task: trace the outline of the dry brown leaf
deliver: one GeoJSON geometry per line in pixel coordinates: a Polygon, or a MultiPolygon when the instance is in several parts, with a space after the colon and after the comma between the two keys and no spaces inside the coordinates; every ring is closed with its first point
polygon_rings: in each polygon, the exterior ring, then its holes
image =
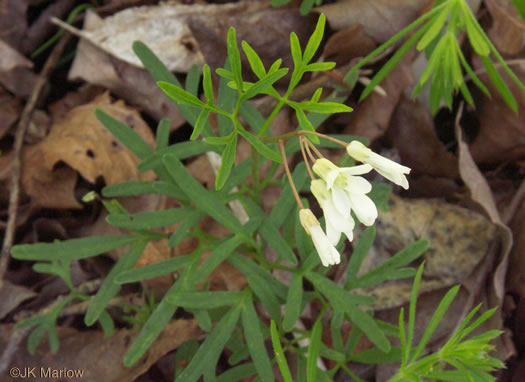
{"type": "Polygon", "coordinates": [[[500,52],[507,55],[517,55],[525,46],[525,24],[512,0],[487,0],[486,3],[488,9],[492,16],[493,24],[488,33],[490,38],[494,43],[500,52]]]}
{"type": "MultiPolygon", "coordinates": [[[[105,338],[101,331],[79,331],[71,328],[57,327],[60,340],[60,349],[56,355],[49,352],[49,346],[46,340],[41,343],[33,357],[28,354],[25,345],[21,347],[14,358],[11,367],[27,368],[34,366],[38,372],[41,367],[45,369],[49,368],[59,370],[83,370],[83,377],[78,380],[88,382],[129,382],[134,380],[145,372],[163,356],[189,340],[200,336],[202,332],[194,320],[176,320],[170,322],[150,348],[145,357],[129,368],[124,366],[122,362],[124,356],[136,336],[131,330],[117,330],[110,338],[105,338]]],[[[13,325],[1,327],[0,336],[0,341],[5,344],[13,325]]]]}
{"type": "MultiPolygon", "coordinates": [[[[479,133],[470,146],[470,151],[474,159],[477,163],[484,162],[489,162],[494,163],[498,162],[515,160],[525,155],[525,93],[501,70],[499,71],[516,99],[518,106],[518,113],[512,112],[486,74],[480,75],[480,78],[490,91],[491,98],[484,96],[477,107],[479,111],[480,129],[479,133]]],[[[525,64],[520,66],[516,65],[511,68],[523,83],[525,80],[525,64]]],[[[476,66],[481,67],[479,60],[475,60],[476,66]]]]}
{"type": "Polygon", "coordinates": [[[1,284],[0,293],[0,301],[2,301],[2,304],[0,304],[0,319],[2,319],[13,310],[16,308],[24,301],[37,295],[31,290],[19,285],[14,284],[7,280],[2,280],[1,284]]]}
{"type": "MultiPolygon", "coordinates": [[[[156,119],[169,118],[173,129],[184,123],[184,119],[175,106],[158,87],[149,73],[145,70],[129,64],[109,54],[95,46],[87,40],[81,39],[77,47],[77,53],[68,77],[71,81],[81,79],[91,84],[100,86],[110,90],[131,104],[139,107],[150,114],[156,119]]],[[[86,15],[84,26],[85,30],[95,30],[102,20],[94,13],[90,12],[86,15]]]]}
{"type": "Polygon", "coordinates": [[[417,101],[409,100],[406,96],[402,96],[400,102],[393,115],[388,134],[398,151],[404,165],[408,166],[412,169],[414,174],[422,174],[440,177],[446,177],[455,178],[459,176],[457,165],[457,161],[453,154],[447,151],[444,146],[439,140],[435,132],[433,119],[429,112],[417,101]]]}
{"type": "MultiPolygon", "coordinates": [[[[421,284],[421,291],[425,292],[442,288],[461,282],[469,276],[474,269],[487,254],[490,247],[496,238],[496,227],[480,214],[438,199],[403,199],[392,194],[389,203],[389,213],[379,212],[376,239],[360,270],[362,273],[375,268],[400,250],[420,239],[430,240],[430,247],[422,257],[425,261],[424,278],[421,284]]],[[[376,287],[366,289],[359,292],[376,297],[375,310],[402,305],[409,300],[412,287],[412,279],[386,282],[376,287]]]]}
{"type": "Polygon", "coordinates": [[[78,171],[89,183],[96,183],[98,177],[103,177],[107,185],[110,185],[133,180],[149,180],[154,178],[152,172],[141,174],[135,169],[139,163],[139,159],[113,136],[95,116],[95,109],[99,108],[128,125],[152,147],[154,146],[154,137],[149,127],[142,119],[137,111],[125,106],[121,100],[113,103],[107,93],[89,104],[77,107],[70,111],[66,117],[53,126],[49,135],[40,145],[46,168],[51,171],[57,163],[61,161],[78,171]]]}
{"type": "Polygon", "coordinates": [[[12,125],[17,121],[22,110],[22,106],[19,100],[15,98],[5,91],[4,88],[0,87],[0,139],[4,136],[12,125]]]}
{"type": "MultiPolygon", "coordinates": [[[[12,93],[21,97],[28,97],[31,93],[38,76],[32,72],[33,63],[24,57],[4,41],[0,39],[0,83],[12,93]]],[[[0,24],[2,18],[0,14],[0,24]]]]}
{"type": "Polygon", "coordinates": [[[361,24],[364,28],[365,33],[373,38],[379,43],[383,43],[404,27],[415,20],[432,1],[426,0],[377,0],[373,1],[363,0],[343,0],[332,4],[325,5],[315,8],[315,11],[326,15],[328,22],[333,29],[340,30],[350,27],[357,24],[361,24]]]}
{"type": "Polygon", "coordinates": [[[363,27],[359,24],[356,24],[333,34],[328,40],[324,48],[323,55],[325,61],[329,61],[336,62],[337,66],[340,66],[349,63],[351,59],[358,57],[364,57],[374,49],[377,45],[375,41],[365,34],[363,27]]]}
{"type": "Polygon", "coordinates": [[[21,48],[23,40],[27,27],[27,11],[29,0],[4,0],[0,2],[0,35],[3,41],[4,41],[14,48],[17,49],[21,48]]]}
{"type": "Polygon", "coordinates": [[[525,252],[525,203],[522,202],[520,207],[516,213],[510,224],[515,241],[509,256],[509,264],[507,278],[507,287],[509,292],[515,293],[525,299],[525,256],[523,255],[525,252]]]}
{"type": "Polygon", "coordinates": [[[405,56],[401,62],[391,72],[380,85],[386,92],[386,96],[373,92],[364,101],[352,114],[352,118],[350,124],[346,127],[345,132],[347,134],[357,135],[365,137],[372,141],[380,137],[384,134],[388,127],[393,113],[405,88],[413,84],[414,80],[411,67],[411,63],[415,56],[415,52],[413,51],[405,56]]]}

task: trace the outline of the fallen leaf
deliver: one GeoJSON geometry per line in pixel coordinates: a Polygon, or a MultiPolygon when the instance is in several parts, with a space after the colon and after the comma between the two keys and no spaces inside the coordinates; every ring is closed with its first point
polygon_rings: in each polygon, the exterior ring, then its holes
{"type": "Polygon", "coordinates": [[[377,46],[376,42],[365,33],[363,26],[359,24],[355,24],[331,35],[325,45],[323,52],[324,61],[336,62],[338,67],[348,63],[354,58],[359,57],[363,57],[370,53],[377,46]]]}
{"type": "Polygon", "coordinates": [[[487,0],[486,5],[492,17],[493,21],[492,27],[488,30],[488,35],[500,53],[513,56],[519,54],[525,46],[525,24],[512,0],[487,0]]]}
{"type": "Polygon", "coordinates": [[[37,294],[31,290],[21,286],[12,283],[8,280],[2,280],[0,290],[0,300],[2,303],[0,306],[0,319],[2,319],[21,304],[22,302],[35,296],[37,294]]]}
{"type": "MultiPolygon", "coordinates": [[[[34,356],[28,354],[24,344],[18,351],[10,367],[18,367],[22,369],[30,367],[35,367],[37,371],[50,369],[55,370],[76,370],[84,372],[81,381],[92,382],[100,381],[102,375],[105,382],[131,382],[144,373],[163,356],[189,340],[200,336],[202,332],[194,320],[174,320],[167,325],[159,337],[150,348],[145,357],[129,368],[124,366],[122,362],[124,355],[137,335],[130,330],[123,329],[117,330],[110,338],[105,338],[101,331],[79,331],[71,328],[57,327],[60,340],[60,348],[57,354],[51,354],[47,340],[42,341],[34,356]]],[[[0,342],[5,343],[14,325],[3,325],[0,331],[0,342]]]]}
{"type": "Polygon", "coordinates": [[[387,92],[386,96],[373,91],[356,110],[352,113],[350,122],[345,130],[345,134],[357,135],[368,138],[371,142],[380,137],[385,133],[389,125],[393,113],[405,88],[409,87],[414,81],[411,67],[411,63],[415,56],[415,52],[412,49],[403,59],[379,85],[387,92]]]}
{"type": "Polygon", "coordinates": [[[15,49],[20,49],[27,29],[27,9],[29,4],[29,0],[2,0],[0,3],[0,35],[3,41],[4,41],[15,49]]]}
{"type": "Polygon", "coordinates": [[[437,177],[444,177],[455,178],[459,176],[457,165],[457,160],[452,153],[448,152],[435,133],[433,120],[428,110],[423,107],[418,101],[409,100],[406,96],[401,96],[401,99],[393,115],[388,132],[388,136],[397,149],[402,160],[402,163],[412,169],[412,174],[417,175],[422,174],[437,177]]]}
{"type": "MultiPolygon", "coordinates": [[[[173,129],[183,124],[185,120],[175,106],[158,87],[152,77],[146,70],[127,63],[98,48],[87,40],[81,39],[78,44],[75,59],[68,75],[69,80],[83,80],[90,84],[100,86],[111,91],[131,104],[139,107],[148,113],[157,120],[164,118],[169,118],[173,129]]],[[[96,30],[102,21],[94,12],[88,12],[85,19],[84,30],[96,30]]]]}
{"type": "MultiPolygon", "coordinates": [[[[525,156],[525,126],[524,122],[525,104],[525,93],[500,69],[500,73],[517,101],[518,107],[518,113],[512,112],[507,105],[486,73],[479,76],[490,92],[491,98],[484,96],[476,107],[479,111],[478,117],[480,122],[479,132],[469,148],[473,158],[478,163],[500,163],[504,161],[512,161],[525,156]]],[[[513,65],[512,69],[522,82],[525,82],[525,65],[513,65]]],[[[475,66],[481,69],[483,67],[478,60],[474,60],[475,66]]]]}
{"type": "Polygon", "coordinates": [[[20,101],[12,96],[2,88],[0,86],[0,138],[2,138],[8,131],[18,119],[20,114],[22,110],[22,105],[20,101]]]}
{"type": "Polygon", "coordinates": [[[521,297],[523,301],[525,297],[525,256],[523,256],[525,249],[525,203],[522,203],[515,215],[510,224],[514,239],[514,245],[513,245],[509,255],[509,261],[507,279],[507,287],[509,292],[514,293],[521,297]]]}
{"type": "MultiPolygon", "coordinates": [[[[0,83],[12,93],[18,96],[26,98],[30,95],[37,80],[37,75],[32,72],[33,63],[19,53],[8,44],[2,40],[0,40],[0,83]]],[[[0,15],[0,23],[2,18],[0,15]]]]}
{"type": "Polygon", "coordinates": [[[332,29],[341,30],[357,24],[362,25],[366,34],[373,38],[379,43],[383,43],[404,27],[415,20],[432,1],[426,0],[378,0],[374,1],[360,0],[343,0],[335,3],[321,6],[314,9],[317,12],[325,14],[328,22],[332,29]]]}
{"type": "Polygon", "coordinates": [[[154,176],[152,172],[140,174],[136,168],[140,160],[129,150],[121,144],[95,116],[95,109],[99,108],[131,127],[152,147],[154,146],[154,137],[148,125],[143,121],[138,112],[124,105],[122,101],[112,102],[107,93],[88,104],[74,108],[63,120],[53,125],[50,134],[39,146],[43,156],[45,166],[50,172],[58,162],[63,162],[80,173],[88,182],[95,184],[98,177],[102,177],[108,185],[134,180],[151,180],[154,176]]]}
{"type": "MultiPolygon", "coordinates": [[[[424,277],[421,284],[421,291],[426,292],[450,286],[466,279],[485,256],[497,236],[495,226],[479,213],[451,204],[439,199],[403,199],[392,194],[389,201],[389,212],[379,212],[376,228],[377,232],[376,239],[360,270],[360,275],[375,268],[400,250],[418,240],[424,239],[429,240],[430,246],[421,258],[425,261],[424,277]]],[[[413,279],[388,281],[375,287],[354,291],[376,297],[375,310],[402,305],[409,300],[413,279]]]]}

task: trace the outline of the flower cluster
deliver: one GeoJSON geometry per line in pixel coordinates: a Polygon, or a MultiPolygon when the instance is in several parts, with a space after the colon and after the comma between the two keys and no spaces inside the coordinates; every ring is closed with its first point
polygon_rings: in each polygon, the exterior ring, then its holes
{"type": "Polygon", "coordinates": [[[320,178],[311,181],[311,191],[322,208],[326,222],[326,234],[321,228],[320,224],[313,214],[309,209],[301,209],[300,214],[300,220],[307,233],[311,236],[315,247],[324,266],[338,264],[341,256],[335,247],[339,241],[343,232],[349,241],[353,241],[353,230],[356,225],[351,212],[353,212],[359,221],[368,226],[373,225],[378,215],[377,209],[374,203],[367,195],[373,188],[368,181],[360,175],[368,173],[373,169],[392,182],[408,190],[408,182],[405,174],[410,174],[410,169],[386,158],[374,152],[358,141],[352,141],[346,148],[348,154],[353,158],[364,164],[346,168],[340,168],[325,158],[317,159],[313,166],[313,170],[320,178]]]}

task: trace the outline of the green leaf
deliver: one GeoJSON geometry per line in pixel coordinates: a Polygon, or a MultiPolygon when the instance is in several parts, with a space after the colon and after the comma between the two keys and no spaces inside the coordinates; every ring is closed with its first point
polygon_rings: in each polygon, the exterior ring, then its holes
{"type": "Polygon", "coordinates": [[[214,103],[214,94],[212,81],[211,74],[209,66],[206,63],[203,67],[203,86],[206,99],[208,104],[213,105],[214,103]]]}
{"type": "Polygon", "coordinates": [[[386,261],[374,269],[370,271],[358,279],[357,282],[351,284],[351,288],[366,288],[377,284],[388,279],[388,274],[392,269],[400,267],[410,263],[422,255],[429,247],[429,242],[426,240],[420,240],[403,249],[386,261]]]}
{"type": "Polygon", "coordinates": [[[170,129],[170,120],[166,119],[162,119],[159,123],[157,128],[156,135],[156,149],[158,150],[163,148],[168,147],[169,143],[170,129]]]}
{"type": "Polygon", "coordinates": [[[522,19],[525,20],[525,4],[523,1],[519,0],[513,0],[513,2],[515,6],[518,10],[520,14],[522,19]]]}
{"type": "Polygon", "coordinates": [[[257,277],[263,280],[266,287],[268,289],[275,295],[279,297],[284,300],[287,296],[287,287],[282,283],[261,267],[245,256],[238,254],[233,253],[229,258],[228,261],[231,264],[247,277],[249,279],[253,275],[259,276],[257,277]]]}
{"type": "Polygon", "coordinates": [[[346,105],[341,103],[329,102],[316,103],[308,102],[301,103],[301,109],[311,112],[325,114],[331,114],[347,112],[351,112],[354,110],[346,105]]]}
{"type": "Polygon", "coordinates": [[[271,289],[269,289],[264,279],[255,274],[251,274],[247,279],[249,285],[251,289],[259,299],[262,303],[274,321],[280,322],[281,318],[280,303],[279,301],[271,289]]]}
{"type": "Polygon", "coordinates": [[[302,0],[301,7],[300,5],[299,11],[302,16],[304,16],[308,14],[311,10],[312,9],[314,4],[314,0],[302,0]]]}
{"type": "Polygon", "coordinates": [[[137,282],[167,275],[176,271],[189,265],[192,260],[189,256],[178,256],[166,260],[140,267],[135,269],[131,269],[131,266],[115,275],[113,282],[119,284],[123,284],[137,282]]]}
{"type": "MultiPolygon", "coordinates": [[[[408,334],[405,346],[403,346],[403,358],[406,362],[410,362],[411,354],[411,350],[413,343],[413,337],[415,329],[416,310],[416,306],[419,293],[420,285],[423,273],[424,268],[424,264],[421,264],[418,268],[414,281],[411,293],[409,308],[408,334]]],[[[403,326],[400,326],[400,337],[403,336],[404,337],[404,323],[403,326]]]]}
{"type": "Polygon", "coordinates": [[[290,35],[290,44],[292,57],[294,64],[294,72],[299,71],[299,70],[302,66],[303,59],[302,56],[301,48],[299,40],[294,31],[290,35]]]}
{"type": "Polygon", "coordinates": [[[373,305],[374,301],[373,297],[367,296],[355,295],[347,292],[331,280],[316,273],[308,272],[305,276],[315,285],[316,289],[327,297],[331,302],[334,307],[339,307],[347,305],[373,305]]]}
{"type": "Polygon", "coordinates": [[[305,72],[313,72],[328,71],[333,69],[336,65],[336,63],[332,62],[318,62],[320,63],[315,63],[307,65],[304,69],[305,72]]]}
{"type": "Polygon", "coordinates": [[[268,159],[278,163],[282,163],[283,161],[280,153],[276,151],[271,149],[257,137],[248,132],[241,127],[236,131],[242,136],[262,155],[268,159]]]}
{"type": "MultiPolygon", "coordinates": [[[[417,347],[414,352],[411,356],[411,360],[416,360],[424,352],[425,348],[447,311],[450,305],[459,291],[460,286],[456,286],[451,288],[443,298],[438,306],[435,311],[417,347]]],[[[411,333],[409,331],[409,338],[411,333]]]]}
{"type": "Polygon", "coordinates": [[[348,287],[357,279],[357,275],[364,259],[372,246],[376,233],[376,228],[373,226],[366,228],[359,240],[355,245],[347,267],[347,280],[346,284],[345,289],[349,289],[348,287]]]}
{"type": "Polygon", "coordinates": [[[281,345],[278,331],[275,323],[272,319],[271,324],[271,338],[276,360],[284,380],[284,382],[293,382],[292,376],[281,345]]]}
{"type": "Polygon", "coordinates": [[[283,68],[271,73],[267,74],[266,76],[254,84],[248,89],[246,91],[242,96],[242,100],[246,100],[251,98],[257,95],[265,92],[277,81],[283,77],[288,73],[288,68],[283,68]]]}
{"type": "Polygon", "coordinates": [[[241,199],[243,205],[247,211],[248,215],[254,218],[258,218],[262,219],[262,224],[259,231],[262,237],[268,244],[272,248],[284,259],[294,265],[297,265],[297,259],[291,247],[282,236],[278,229],[270,218],[266,217],[264,212],[256,203],[251,200],[245,199],[241,199]]]}
{"type": "Polygon", "coordinates": [[[384,352],[376,348],[369,349],[353,354],[348,357],[350,361],[355,362],[372,365],[384,364],[389,363],[398,363],[401,359],[401,348],[397,347],[391,347],[390,351],[384,352]]]}
{"type": "MultiPolygon", "coordinates": [[[[191,94],[196,97],[198,97],[198,93],[200,81],[201,70],[199,66],[195,64],[193,64],[190,68],[187,73],[185,84],[185,89],[191,94]]],[[[167,81],[168,82],[172,83],[170,82],[172,81],[167,81]]]]}
{"type": "Polygon", "coordinates": [[[266,76],[266,71],[263,64],[261,59],[253,49],[246,41],[242,41],[241,45],[246,56],[248,60],[252,70],[257,77],[261,79],[266,76]]]}
{"type": "MultiPolygon", "coordinates": [[[[296,204],[290,184],[286,182],[276,203],[269,216],[269,218],[276,227],[281,227],[286,219],[295,209],[296,204]]],[[[308,176],[304,163],[301,163],[296,166],[292,174],[292,180],[298,190],[300,190],[305,186],[308,176]]]]}
{"type": "Polygon", "coordinates": [[[109,273],[104,280],[93,300],[89,306],[85,316],[84,321],[87,326],[93,325],[96,321],[100,319],[105,310],[104,310],[112,298],[116,296],[122,287],[114,281],[121,273],[132,268],[136,263],[142,254],[147,244],[147,241],[140,241],[129,249],[123,257],[114,265],[109,273]]]}
{"type": "Polygon", "coordinates": [[[227,35],[227,43],[228,59],[231,66],[234,79],[238,89],[242,92],[243,90],[242,71],[240,53],[238,49],[236,37],[236,33],[235,28],[231,27],[230,28],[227,35]]]}
{"type": "Polygon", "coordinates": [[[107,311],[103,311],[98,320],[103,330],[104,334],[104,338],[108,338],[109,337],[115,332],[115,327],[114,322],[111,316],[107,311]]]}
{"type": "Polygon", "coordinates": [[[233,214],[217,197],[215,193],[209,192],[196,180],[192,177],[184,166],[176,156],[172,154],[166,154],[163,158],[163,162],[174,180],[195,203],[196,208],[208,214],[231,231],[236,233],[244,230],[241,225],[233,214]]]}
{"type": "Polygon", "coordinates": [[[258,133],[264,124],[265,120],[255,106],[248,102],[243,102],[240,107],[239,110],[240,115],[243,117],[252,129],[254,132],[258,133]]]}
{"type": "Polygon", "coordinates": [[[491,80],[494,84],[511,110],[516,113],[518,109],[517,103],[513,95],[493,64],[490,58],[481,56],[482,63],[483,63],[491,80]]]}
{"type": "Polygon", "coordinates": [[[138,361],[150,347],[168,323],[172,318],[177,308],[178,307],[168,303],[167,298],[175,294],[185,291],[188,287],[188,278],[191,276],[195,262],[193,262],[185,271],[179,279],[172,285],[146,322],[125,355],[123,362],[125,366],[129,367],[138,361]]]}
{"type": "Polygon", "coordinates": [[[238,135],[235,131],[231,137],[231,138],[226,147],[222,153],[221,159],[221,163],[216,179],[215,186],[217,190],[220,190],[224,185],[230,173],[235,161],[238,135]]]}
{"type": "Polygon", "coordinates": [[[383,332],[379,327],[371,316],[354,305],[348,305],[344,307],[345,311],[348,315],[352,323],[356,325],[367,337],[371,342],[375,344],[378,348],[384,352],[389,352],[391,348],[390,344],[383,332]]]}
{"type": "Polygon", "coordinates": [[[293,330],[298,319],[301,313],[302,298],[303,292],[303,280],[302,275],[298,273],[294,273],[288,291],[288,295],[286,300],[285,313],[283,323],[283,329],[287,332],[293,330]]]}
{"type": "Polygon", "coordinates": [[[471,45],[477,54],[481,57],[487,57],[490,53],[490,49],[485,41],[485,37],[481,35],[475,25],[477,22],[474,16],[471,12],[469,6],[463,7],[464,11],[464,18],[467,35],[471,45]]]}
{"type": "Polygon", "coordinates": [[[273,374],[272,366],[265,347],[263,334],[260,325],[260,321],[254,307],[253,302],[251,298],[243,304],[242,315],[242,323],[244,330],[244,334],[251,358],[255,365],[259,378],[264,382],[270,382],[275,380],[273,374]]]}
{"type": "Polygon", "coordinates": [[[12,255],[14,259],[39,261],[48,260],[78,260],[99,255],[135,242],[140,240],[140,236],[134,235],[117,235],[113,236],[95,236],[86,238],[72,239],[65,241],[57,241],[53,243],[42,243],[17,245],[12,248],[12,255]]]}
{"type": "Polygon", "coordinates": [[[448,2],[447,7],[443,9],[440,13],[429,22],[429,26],[427,31],[421,39],[417,45],[416,50],[420,51],[424,50],[440,33],[449,15],[450,10],[454,4],[453,2],[448,2]]]}
{"type": "Polygon", "coordinates": [[[146,158],[143,161],[137,168],[140,172],[145,172],[162,165],[162,156],[166,154],[170,154],[174,155],[181,160],[198,155],[210,151],[218,152],[219,150],[214,146],[201,141],[188,141],[175,144],[151,154],[146,158]]]}
{"type": "Polygon", "coordinates": [[[322,41],[325,27],[326,19],[324,13],[320,13],[316,27],[308,42],[304,52],[303,58],[303,62],[306,64],[311,61],[320,45],[321,41],[322,41]]]}
{"type": "Polygon", "coordinates": [[[191,215],[196,210],[192,207],[184,207],[182,208],[174,208],[149,212],[145,212],[134,214],[111,214],[107,216],[106,221],[110,224],[117,227],[132,230],[148,230],[162,227],[177,223],[191,215]]]}
{"type": "Polygon", "coordinates": [[[238,366],[229,369],[223,373],[217,378],[216,382],[238,382],[247,378],[257,373],[255,367],[253,363],[245,363],[238,366]]]}
{"type": "Polygon", "coordinates": [[[205,310],[214,309],[226,306],[236,305],[240,303],[242,296],[242,292],[226,291],[206,291],[204,292],[184,292],[175,294],[166,299],[168,302],[175,305],[180,306],[186,309],[201,309],[205,310]]]}
{"type": "Polygon", "coordinates": [[[96,117],[121,143],[141,159],[145,158],[152,153],[152,149],[140,136],[137,132],[129,127],[124,123],[118,120],[98,107],[95,111],[96,117]]]}
{"type": "Polygon", "coordinates": [[[160,181],[152,182],[154,181],[129,181],[104,187],[102,190],[102,195],[107,198],[111,198],[129,196],[135,196],[149,194],[156,194],[165,195],[171,198],[181,201],[188,200],[187,196],[181,192],[179,188],[174,187],[173,185],[166,182],[160,181]]]}
{"type": "Polygon", "coordinates": [[[190,137],[190,140],[193,141],[199,137],[204,129],[206,125],[210,111],[207,109],[202,109],[199,115],[195,124],[194,129],[190,137]]]}
{"type": "Polygon", "coordinates": [[[190,93],[184,90],[180,87],[164,81],[160,81],[156,83],[166,95],[178,103],[185,105],[197,107],[202,108],[205,104],[201,100],[194,96],[190,93]]]}
{"type": "Polygon", "coordinates": [[[199,221],[207,216],[200,211],[194,210],[191,214],[186,217],[182,223],[178,226],[176,231],[171,235],[168,241],[168,246],[171,248],[177,247],[181,242],[185,238],[186,238],[192,228],[193,228],[197,225],[199,221]]]}
{"type": "Polygon", "coordinates": [[[203,282],[223,261],[227,260],[230,255],[232,255],[236,248],[244,242],[245,238],[241,234],[237,234],[232,237],[224,241],[213,250],[213,251],[206,259],[198,269],[195,274],[195,279],[197,283],[203,282]]]}
{"type": "Polygon", "coordinates": [[[387,63],[383,65],[363,91],[360,97],[359,101],[363,101],[373,90],[378,84],[382,82],[384,78],[388,75],[416,43],[421,36],[429,29],[430,23],[422,27],[409,38],[396,52],[387,63]]]}
{"type": "Polygon", "coordinates": [[[225,315],[206,338],[189,364],[184,370],[175,380],[179,382],[196,382],[202,374],[203,371],[218,358],[231,335],[239,318],[241,310],[240,305],[230,310],[226,315],[225,315]]]}
{"type": "Polygon", "coordinates": [[[287,4],[292,0],[272,0],[271,3],[272,7],[280,7],[285,5],[287,4]]]}
{"type": "MultiPolygon", "coordinates": [[[[311,131],[315,131],[315,129],[310,121],[309,121],[304,112],[301,108],[296,108],[295,110],[299,125],[302,130],[311,131]]],[[[309,139],[315,144],[319,144],[320,142],[318,137],[314,135],[308,134],[307,137],[309,139]]]]}
{"type": "Polygon", "coordinates": [[[317,360],[319,356],[321,345],[322,326],[320,318],[318,318],[315,323],[312,332],[310,340],[310,344],[308,348],[307,367],[307,382],[317,382],[317,360]]]}

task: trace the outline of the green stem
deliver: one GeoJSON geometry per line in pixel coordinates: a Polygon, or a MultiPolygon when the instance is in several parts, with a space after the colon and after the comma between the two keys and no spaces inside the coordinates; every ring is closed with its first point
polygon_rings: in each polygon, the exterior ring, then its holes
{"type": "Polygon", "coordinates": [[[258,136],[262,136],[265,132],[277,114],[285,104],[284,99],[281,99],[265,122],[258,134],[258,136]]]}
{"type": "Polygon", "coordinates": [[[259,172],[260,160],[260,155],[258,151],[253,147],[255,146],[250,146],[251,150],[251,168],[252,184],[256,198],[256,203],[261,205],[261,197],[260,176],[259,172]]]}

